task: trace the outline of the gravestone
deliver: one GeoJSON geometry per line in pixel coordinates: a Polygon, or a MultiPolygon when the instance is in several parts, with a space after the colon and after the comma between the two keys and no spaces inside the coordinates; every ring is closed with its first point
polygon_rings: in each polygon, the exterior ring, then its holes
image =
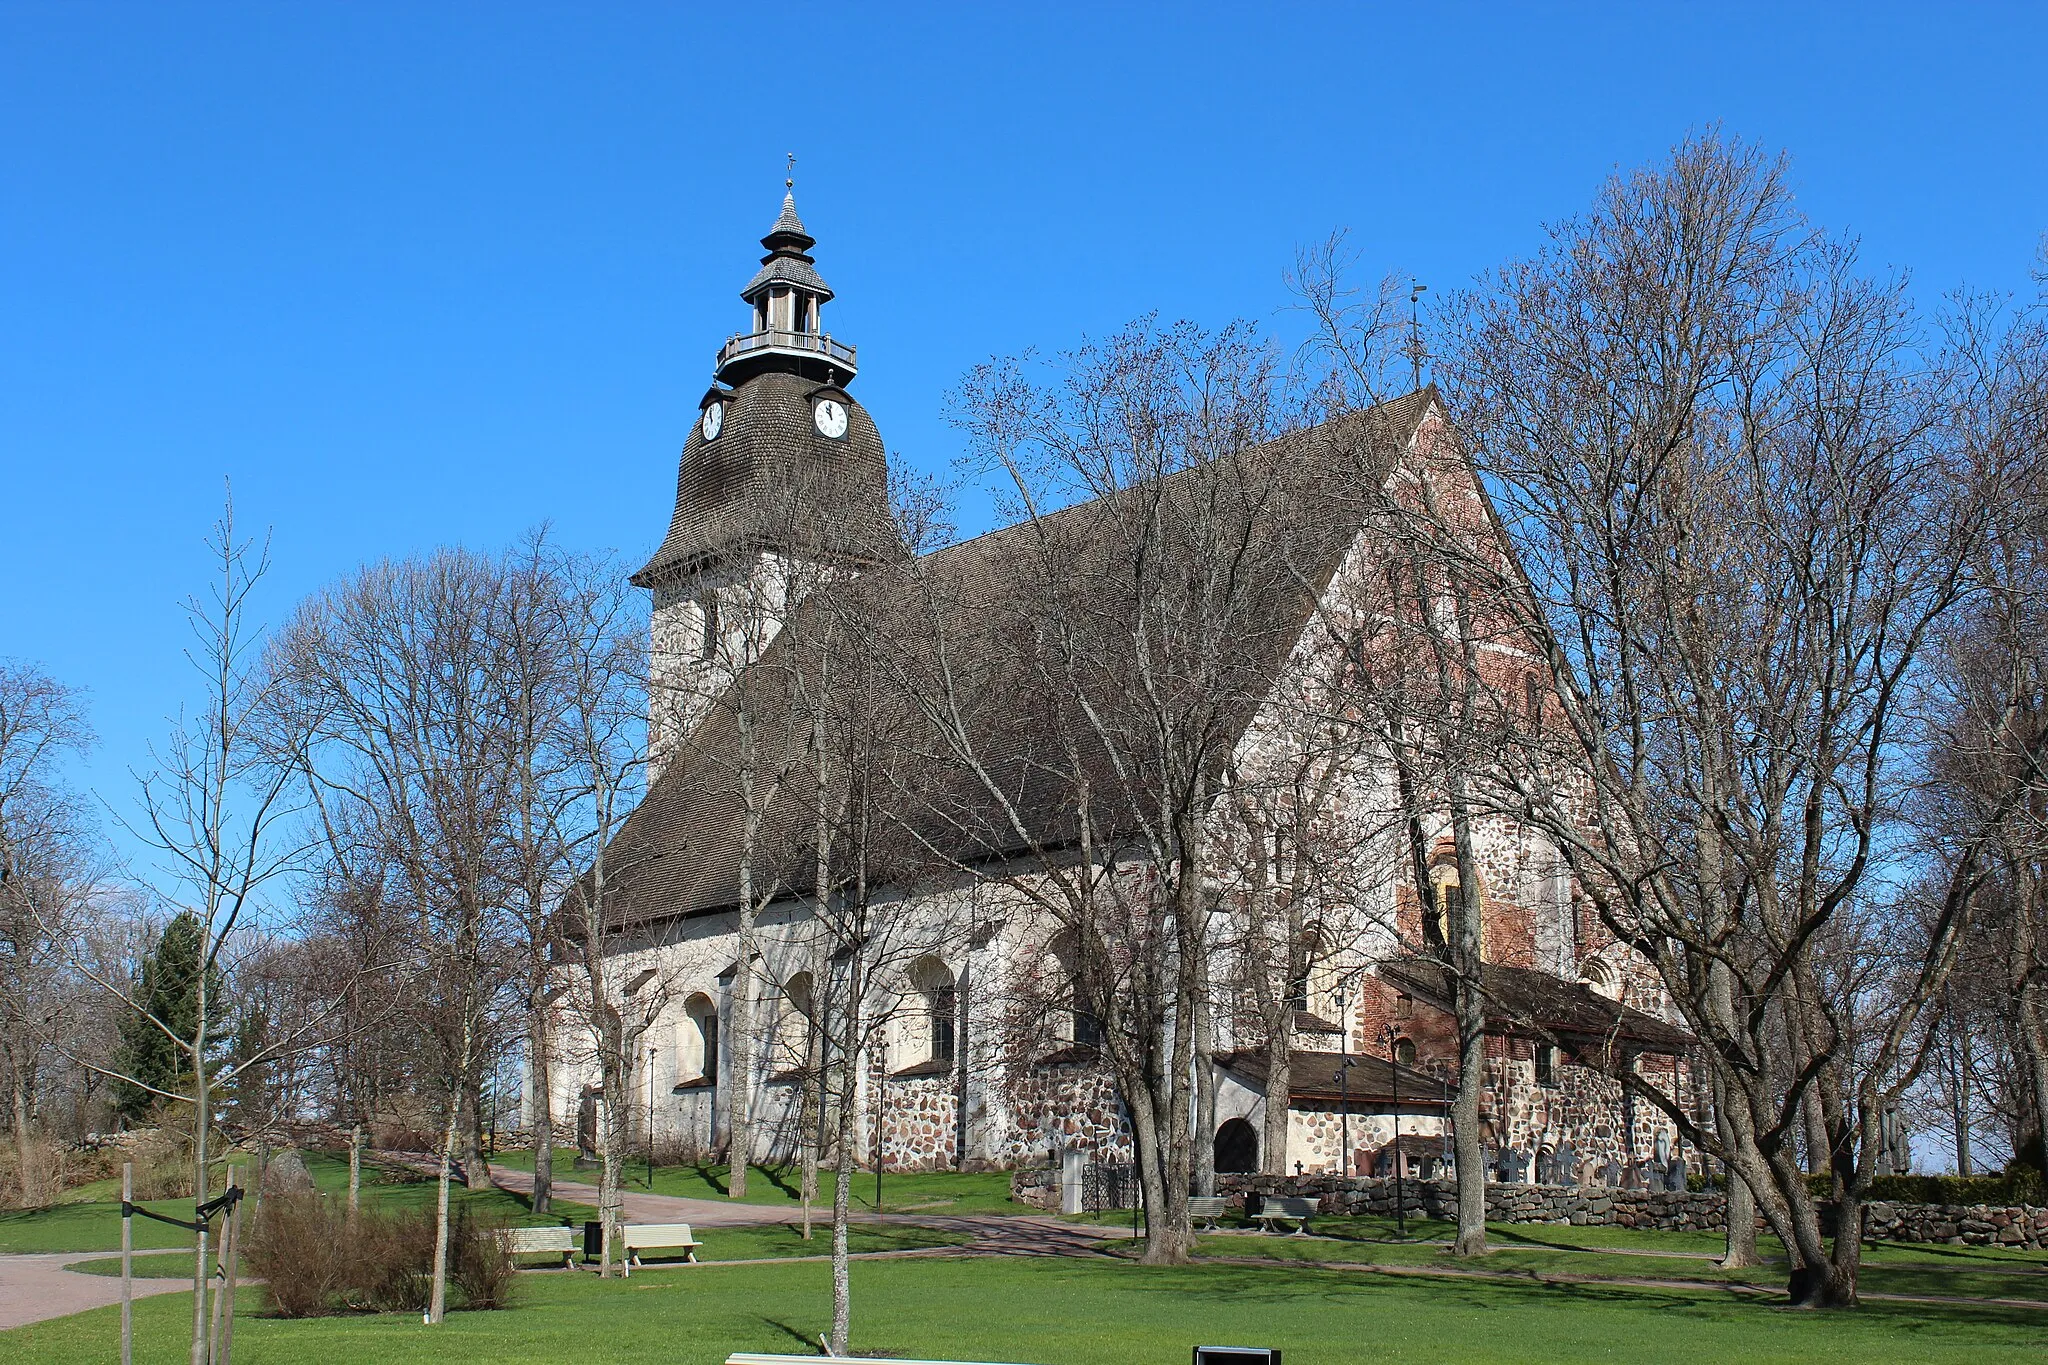
{"type": "Polygon", "coordinates": [[[1664,1179],[1665,1189],[1670,1192],[1685,1192],[1688,1188],[1688,1174],[1687,1165],[1682,1155],[1674,1153],[1664,1168],[1664,1179]]]}
{"type": "Polygon", "coordinates": [[[1599,1180],[1601,1184],[1608,1188],[1616,1188],[1620,1183],[1622,1173],[1620,1163],[1611,1157],[1600,1167],[1599,1180]]]}
{"type": "Polygon", "coordinates": [[[1559,1185],[1567,1185],[1576,1183],[1578,1179],[1576,1153],[1570,1142],[1566,1140],[1553,1153],[1552,1178],[1548,1183],[1559,1185]]]}

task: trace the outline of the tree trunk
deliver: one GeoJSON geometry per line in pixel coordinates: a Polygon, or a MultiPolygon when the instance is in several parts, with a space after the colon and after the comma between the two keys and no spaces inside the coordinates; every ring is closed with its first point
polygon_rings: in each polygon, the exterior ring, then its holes
{"type": "Polygon", "coordinates": [[[472,1191],[490,1189],[491,1179],[482,1139],[482,1083],[473,1062],[463,1084],[461,1139],[462,1147],[460,1159],[466,1188],[472,1191]]]}
{"type": "MultiPolygon", "coordinates": [[[[1289,1100],[1291,1092],[1291,1030],[1283,1023],[1270,1029],[1267,1041],[1267,1077],[1260,1168],[1266,1175],[1283,1176],[1288,1174],[1288,1156],[1291,1110],[1289,1100]]],[[[1290,1012],[1283,1001],[1281,1013],[1283,1018],[1290,1012]]]]}
{"type": "Polygon", "coordinates": [[[450,1192],[453,1156],[460,1120],[460,1098],[459,1093],[452,1097],[442,1140],[437,1184],[436,1233],[428,1323],[437,1324],[444,1320],[450,1244],[450,1192]]]}
{"type": "Polygon", "coordinates": [[[546,1005],[542,1002],[533,1012],[529,1067],[531,1091],[534,1097],[533,1132],[533,1175],[530,1208],[536,1214],[551,1212],[552,1198],[552,1153],[554,1142],[552,1107],[550,1043],[546,1005]]]}
{"type": "MultiPolygon", "coordinates": [[[[1755,1195],[1750,1186],[1731,1166],[1724,1162],[1726,1229],[1724,1257],[1718,1263],[1725,1269],[1755,1268],[1761,1264],[1756,1247],[1757,1204],[1755,1195]]],[[[1726,1118],[1724,1088],[1717,1075],[1714,1082],[1717,1130],[1724,1148],[1733,1149],[1737,1136],[1726,1118]]]]}
{"type": "Polygon", "coordinates": [[[599,1209],[602,1228],[601,1277],[612,1278],[615,1253],[623,1262],[625,1249],[620,1245],[623,1201],[623,1170],[625,1161],[627,1069],[624,1064],[622,1045],[610,1047],[602,1065],[602,1090],[598,1098],[598,1122],[602,1141],[599,1209]]]}
{"type": "Polygon", "coordinates": [[[1205,1197],[1214,1197],[1216,1185],[1214,1135],[1216,1131],[1216,1077],[1213,1063],[1215,1030],[1214,1010],[1211,997],[1213,986],[1205,954],[1200,973],[1200,991],[1195,1004],[1195,1066],[1196,1112],[1191,1154],[1194,1165],[1193,1185],[1195,1193],[1205,1197]]]}
{"type": "MultiPolygon", "coordinates": [[[[842,1029],[839,1064],[839,1098],[836,1129],[836,1165],[832,1217],[832,1282],[833,1304],[831,1336],[832,1355],[846,1355],[849,1349],[851,1316],[849,1247],[848,1243],[855,1144],[853,1126],[857,1119],[857,1068],[860,1056],[862,975],[856,949],[846,968],[846,997],[839,1012],[842,1029]]],[[[879,1170],[880,1150],[875,1155],[879,1170]]]]}
{"type": "Polygon", "coordinates": [[[1458,1207],[1458,1228],[1453,1255],[1467,1257],[1487,1254],[1486,1173],[1481,1131],[1481,1103],[1485,1080],[1485,1003],[1483,993],[1483,902],[1463,782],[1453,764],[1449,784],[1453,833],[1459,880],[1458,913],[1448,926],[1456,976],[1454,998],[1459,1038],[1458,1083],[1452,1116],[1458,1207]]]}
{"type": "Polygon", "coordinates": [[[41,1191],[31,1189],[33,1159],[27,1088],[18,1059],[12,1059],[12,1114],[17,1152],[18,1181],[23,1208],[46,1202],[41,1191]]]}

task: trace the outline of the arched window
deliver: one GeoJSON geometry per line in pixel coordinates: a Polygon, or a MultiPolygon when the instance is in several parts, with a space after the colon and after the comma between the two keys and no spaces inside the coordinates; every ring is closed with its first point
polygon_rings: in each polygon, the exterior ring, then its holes
{"type": "Polygon", "coordinates": [[[912,1060],[950,1064],[955,1060],[956,1050],[957,993],[953,975],[936,956],[925,956],[914,963],[910,972],[913,1015],[904,1033],[912,1060]]]}
{"type": "Polygon", "coordinates": [[[808,1065],[812,1032],[816,1026],[813,978],[809,972],[798,972],[785,983],[782,993],[782,1004],[776,1022],[775,1072],[798,1071],[808,1065]]]}
{"type": "Polygon", "coordinates": [[[1055,1019],[1059,1021],[1063,1040],[1077,1046],[1092,1047],[1101,1046],[1102,1033],[1099,1021],[1090,1008],[1075,937],[1071,931],[1064,931],[1055,937],[1049,946],[1049,953],[1056,975],[1050,985],[1055,993],[1051,1002],[1055,1019]]]}
{"type": "Polygon", "coordinates": [[[1589,958],[1582,964],[1581,979],[1593,992],[1612,999],[1619,999],[1620,985],[1618,974],[1610,963],[1600,958],[1589,958]]]}
{"type": "Polygon", "coordinates": [[[679,1030],[678,1073],[686,1080],[693,1079],[702,1084],[716,1085],[718,1077],[719,1027],[717,1007],[710,997],[700,992],[690,996],[684,1003],[685,1022],[679,1030]]]}
{"type": "Polygon", "coordinates": [[[1258,1169],[1259,1138],[1257,1130],[1244,1118],[1233,1118],[1220,1125],[1214,1137],[1214,1169],[1219,1173],[1255,1173],[1258,1169]]]}

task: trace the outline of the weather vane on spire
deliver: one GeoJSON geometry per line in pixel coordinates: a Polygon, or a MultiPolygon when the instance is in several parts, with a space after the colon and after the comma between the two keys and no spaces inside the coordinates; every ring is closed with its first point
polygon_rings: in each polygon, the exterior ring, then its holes
{"type": "Polygon", "coordinates": [[[786,191],[793,192],[793,183],[794,167],[796,159],[795,154],[792,152],[787,154],[787,163],[785,185],[786,191]]]}
{"type": "Polygon", "coordinates": [[[1411,362],[1412,388],[1419,391],[1422,387],[1423,365],[1429,354],[1425,350],[1419,315],[1419,302],[1422,294],[1427,292],[1428,285],[1411,280],[1411,316],[1410,335],[1406,348],[1411,362]]]}

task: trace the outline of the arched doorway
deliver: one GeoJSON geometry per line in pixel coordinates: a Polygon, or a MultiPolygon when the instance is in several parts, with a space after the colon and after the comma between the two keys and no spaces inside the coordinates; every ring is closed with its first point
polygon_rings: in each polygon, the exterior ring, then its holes
{"type": "Polygon", "coordinates": [[[1219,1173],[1255,1173],[1258,1169],[1258,1133],[1249,1122],[1241,1118],[1234,1118],[1221,1125],[1214,1138],[1214,1168],[1219,1173]]]}

